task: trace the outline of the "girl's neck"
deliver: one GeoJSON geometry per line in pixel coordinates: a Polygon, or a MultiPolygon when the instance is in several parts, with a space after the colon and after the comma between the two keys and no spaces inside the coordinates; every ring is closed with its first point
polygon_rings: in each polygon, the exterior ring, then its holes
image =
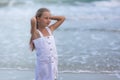
{"type": "Polygon", "coordinates": [[[45,26],[38,25],[38,29],[40,30],[44,30],[45,28],[45,26]]]}

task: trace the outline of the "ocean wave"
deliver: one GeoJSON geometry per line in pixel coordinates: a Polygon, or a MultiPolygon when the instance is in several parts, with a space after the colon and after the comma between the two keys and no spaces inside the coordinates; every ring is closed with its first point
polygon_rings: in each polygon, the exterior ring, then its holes
{"type": "Polygon", "coordinates": [[[59,0],[61,1],[53,0],[1,0],[0,2],[0,6],[9,6],[24,5],[30,5],[28,6],[35,4],[33,5],[38,4],[44,4],[42,3],[46,4],[44,3],[51,4],[62,4],[63,6],[63,4],[78,5],[84,6],[85,4],[85,6],[91,4],[89,5],[93,5],[105,7],[113,7],[120,6],[120,1],[118,0],[59,0]]]}
{"type": "Polygon", "coordinates": [[[27,0],[22,1],[24,0],[19,1],[21,0],[3,0],[1,1],[0,2],[0,7],[8,6],[8,7],[21,5],[33,5],[35,3],[33,1],[27,0]]]}
{"type": "Polygon", "coordinates": [[[96,1],[92,3],[99,7],[118,7],[119,6],[120,8],[120,1],[118,0],[111,0],[107,1],[96,1]]]}

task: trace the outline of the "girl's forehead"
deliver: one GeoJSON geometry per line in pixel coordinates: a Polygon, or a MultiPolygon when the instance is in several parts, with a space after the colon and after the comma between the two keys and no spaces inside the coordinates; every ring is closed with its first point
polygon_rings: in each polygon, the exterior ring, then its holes
{"type": "Polygon", "coordinates": [[[51,16],[51,13],[49,12],[43,12],[42,16],[51,16]]]}

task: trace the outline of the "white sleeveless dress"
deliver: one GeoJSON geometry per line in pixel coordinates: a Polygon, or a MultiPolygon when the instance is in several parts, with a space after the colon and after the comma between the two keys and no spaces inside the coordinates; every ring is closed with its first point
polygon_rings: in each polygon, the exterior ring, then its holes
{"type": "Polygon", "coordinates": [[[38,38],[34,40],[33,41],[33,42],[35,46],[37,59],[35,71],[35,80],[55,80],[57,77],[58,71],[57,67],[58,63],[57,52],[55,44],[54,37],[52,34],[50,29],[48,28],[50,27],[46,27],[46,29],[49,33],[50,36],[43,36],[43,35],[38,29],[37,31],[39,32],[40,38],[38,38]]]}

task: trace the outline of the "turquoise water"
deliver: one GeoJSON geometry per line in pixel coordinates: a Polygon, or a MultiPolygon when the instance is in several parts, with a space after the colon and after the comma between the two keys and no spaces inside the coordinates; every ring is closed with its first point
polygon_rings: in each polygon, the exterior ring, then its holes
{"type": "Polygon", "coordinates": [[[29,44],[28,46],[30,35],[30,20],[31,18],[40,7],[46,7],[50,9],[53,15],[63,15],[66,17],[66,21],[62,24],[60,28],[57,29],[54,33],[56,41],[57,51],[58,49],[59,65],[59,71],[64,72],[77,72],[75,73],[84,72],[120,72],[120,36],[119,38],[120,30],[120,1],[118,0],[85,0],[87,1],[79,0],[60,0],[62,1],[52,0],[41,0],[42,2],[35,0],[25,0],[27,1],[21,0],[3,0],[1,1],[0,2],[0,69],[11,69],[29,70],[34,69],[34,65],[36,57],[35,56],[35,51],[33,52],[32,53],[29,49],[29,44]]]}

